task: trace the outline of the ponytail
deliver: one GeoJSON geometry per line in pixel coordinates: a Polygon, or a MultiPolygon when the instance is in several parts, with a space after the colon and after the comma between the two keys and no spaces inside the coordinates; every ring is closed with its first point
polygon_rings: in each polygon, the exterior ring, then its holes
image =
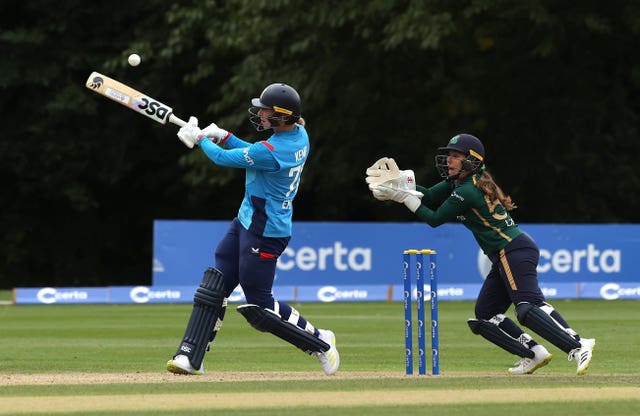
{"type": "Polygon", "coordinates": [[[485,170],[475,182],[475,186],[482,191],[491,202],[499,201],[508,212],[518,207],[512,200],[510,196],[506,195],[496,183],[491,175],[485,170]]]}

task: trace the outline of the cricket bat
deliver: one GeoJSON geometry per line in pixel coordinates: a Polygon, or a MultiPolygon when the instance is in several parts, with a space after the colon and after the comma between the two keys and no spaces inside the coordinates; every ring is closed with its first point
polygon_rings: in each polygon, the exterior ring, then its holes
{"type": "Polygon", "coordinates": [[[86,83],[86,87],[91,90],[127,107],[162,124],[169,122],[182,127],[188,123],[173,114],[172,108],[130,87],[111,78],[97,72],[92,72],[86,83]]]}

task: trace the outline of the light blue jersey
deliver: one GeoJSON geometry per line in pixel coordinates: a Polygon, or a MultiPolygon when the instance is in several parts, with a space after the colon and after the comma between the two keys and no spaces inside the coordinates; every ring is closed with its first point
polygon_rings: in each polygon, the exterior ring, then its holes
{"type": "Polygon", "coordinates": [[[238,218],[243,227],[255,234],[266,237],[291,237],[293,202],[297,192],[305,162],[309,153],[309,141],[306,129],[297,123],[292,130],[274,133],[269,139],[251,144],[233,135],[226,140],[223,148],[206,139],[200,142],[201,148],[210,159],[218,165],[246,169],[245,195],[239,210],[238,218]]]}

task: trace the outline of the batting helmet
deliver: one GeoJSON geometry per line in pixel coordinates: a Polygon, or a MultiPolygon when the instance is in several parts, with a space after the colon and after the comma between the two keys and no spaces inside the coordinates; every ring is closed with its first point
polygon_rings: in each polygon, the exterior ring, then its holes
{"type": "Polygon", "coordinates": [[[275,83],[266,87],[261,94],[259,98],[253,98],[251,101],[252,106],[249,110],[251,115],[250,120],[259,131],[264,128],[261,123],[258,113],[259,109],[269,109],[274,111],[273,115],[268,119],[278,127],[280,120],[284,120],[285,124],[293,124],[299,120],[301,113],[301,102],[300,97],[297,91],[289,85],[282,83],[275,83]]]}

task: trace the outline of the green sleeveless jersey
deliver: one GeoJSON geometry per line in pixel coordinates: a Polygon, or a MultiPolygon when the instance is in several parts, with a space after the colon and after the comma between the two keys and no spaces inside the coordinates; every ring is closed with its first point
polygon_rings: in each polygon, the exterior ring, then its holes
{"type": "Polygon", "coordinates": [[[434,228],[444,223],[455,221],[460,222],[473,233],[474,237],[485,254],[495,253],[502,249],[522,232],[503,206],[498,200],[492,201],[479,189],[474,185],[482,173],[465,178],[461,183],[454,183],[443,181],[429,188],[417,186],[417,190],[423,193],[422,204],[415,213],[420,219],[434,228]]]}

